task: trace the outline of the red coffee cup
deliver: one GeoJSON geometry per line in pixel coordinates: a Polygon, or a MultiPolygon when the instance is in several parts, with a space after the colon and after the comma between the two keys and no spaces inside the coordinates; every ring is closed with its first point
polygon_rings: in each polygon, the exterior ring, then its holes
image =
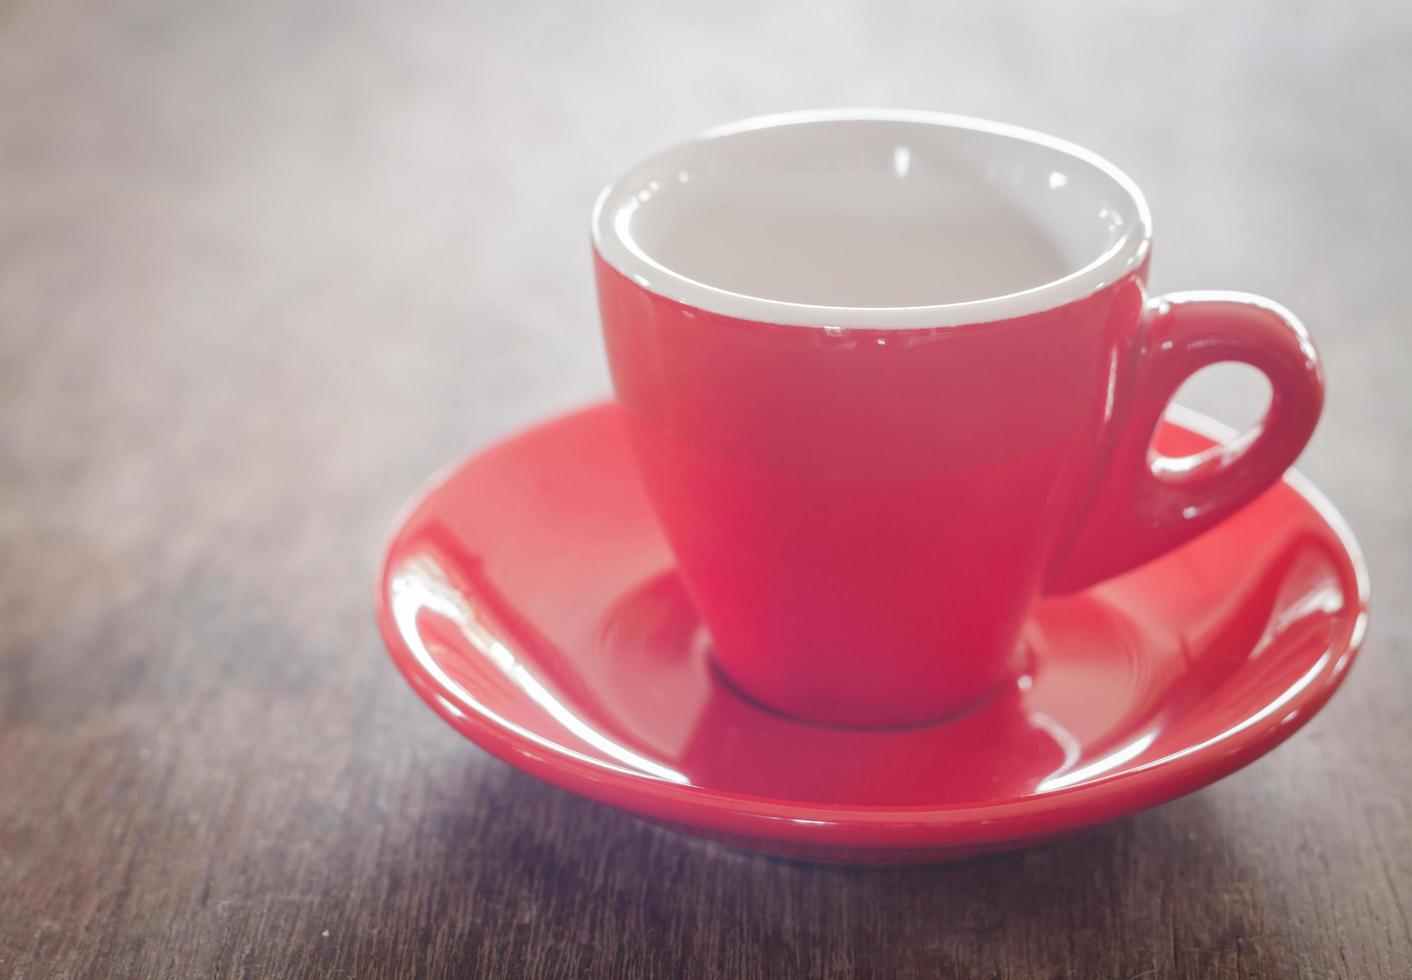
{"type": "Polygon", "coordinates": [[[1302,325],[1281,306],[1243,293],[1145,294],[1151,228],[1147,205],[1133,181],[1090,151],[1038,133],[984,121],[922,112],[846,110],[767,116],[712,131],[643,161],[601,192],[593,217],[596,275],[609,365],[644,482],[727,678],[764,705],[810,721],[853,726],[888,726],[931,720],[980,698],[1022,666],[1019,636],[1027,611],[1040,596],[1080,589],[1162,554],[1221,521],[1281,477],[1313,432],[1324,396],[1318,357],[1302,325]],[[1222,361],[1247,362],[1268,376],[1274,397],[1263,421],[1231,444],[1183,460],[1155,456],[1149,445],[1164,408],[1182,382],[1201,367],[1222,361]]]}

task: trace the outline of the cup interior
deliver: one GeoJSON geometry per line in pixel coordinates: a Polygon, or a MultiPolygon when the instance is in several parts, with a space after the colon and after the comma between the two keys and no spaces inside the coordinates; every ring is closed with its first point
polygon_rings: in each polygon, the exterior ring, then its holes
{"type": "Polygon", "coordinates": [[[713,131],[644,161],[602,192],[594,217],[595,244],[605,261],[651,290],[715,312],[759,320],[821,326],[937,326],[1033,313],[1092,291],[1142,261],[1150,233],[1146,207],[1134,184],[1108,162],[1071,144],[1009,126],[929,113],[852,111],[767,117],[713,131]]]}

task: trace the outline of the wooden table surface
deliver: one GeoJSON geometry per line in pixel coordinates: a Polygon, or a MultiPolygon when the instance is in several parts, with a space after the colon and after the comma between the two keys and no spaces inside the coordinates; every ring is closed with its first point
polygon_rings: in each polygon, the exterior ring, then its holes
{"type": "MultiPolygon", "coordinates": [[[[1412,393],[1412,327],[1405,293],[1412,250],[1412,8],[1404,3],[913,4],[749,3],[188,2],[0,2],[0,974],[21,977],[590,976],[1407,977],[1412,974],[1412,393]],[[1216,786],[1062,844],[948,867],[885,871],[798,866],[694,843],[535,782],[462,741],[415,698],[384,656],[369,610],[374,564],[397,505],[436,467],[496,437],[607,392],[588,268],[587,212],[596,187],[641,153],[712,124],[784,108],[853,103],[941,108],[1031,125],[1086,143],[1123,165],[1148,191],[1158,225],[1155,288],[1243,288],[1275,296],[1304,315],[1326,354],[1330,404],[1302,464],[1360,533],[1373,574],[1373,623],[1362,661],[1326,711],[1276,752],[1216,786]]],[[[1198,384],[1194,403],[1230,418],[1259,403],[1227,376],[1198,384]]]]}

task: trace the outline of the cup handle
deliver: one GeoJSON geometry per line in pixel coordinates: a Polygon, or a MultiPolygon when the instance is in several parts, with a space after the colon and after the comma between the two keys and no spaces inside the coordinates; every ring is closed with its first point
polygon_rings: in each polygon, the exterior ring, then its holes
{"type": "Polygon", "coordinates": [[[1301,452],[1314,429],[1323,404],[1323,379],[1318,355],[1303,325],[1287,310],[1268,299],[1236,292],[1187,292],[1155,298],[1147,304],[1127,406],[1115,426],[1097,484],[1071,535],[1059,548],[1045,588],[1050,594],[1076,591],[1159,556],[1225,519],[1278,480],[1301,452]],[[1263,420],[1231,441],[1192,456],[1174,459],[1156,454],[1151,442],[1165,410],[1181,384],[1202,367],[1228,361],[1247,363],[1265,374],[1271,385],[1271,403],[1263,420]]]}

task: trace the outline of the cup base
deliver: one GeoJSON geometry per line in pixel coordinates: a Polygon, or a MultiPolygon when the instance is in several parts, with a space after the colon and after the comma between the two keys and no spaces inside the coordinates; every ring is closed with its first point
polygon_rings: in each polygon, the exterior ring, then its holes
{"type": "Polygon", "coordinates": [[[993,683],[978,693],[961,701],[923,712],[890,717],[886,720],[866,720],[854,715],[843,716],[834,712],[813,713],[806,710],[794,710],[757,695],[733,676],[717,656],[714,644],[708,644],[708,663],[721,682],[744,700],[779,717],[792,721],[832,729],[867,731],[903,730],[943,724],[962,718],[982,708],[1013,690],[1026,690],[1032,680],[1033,646],[1022,638],[1005,662],[1005,669],[993,683]]]}

